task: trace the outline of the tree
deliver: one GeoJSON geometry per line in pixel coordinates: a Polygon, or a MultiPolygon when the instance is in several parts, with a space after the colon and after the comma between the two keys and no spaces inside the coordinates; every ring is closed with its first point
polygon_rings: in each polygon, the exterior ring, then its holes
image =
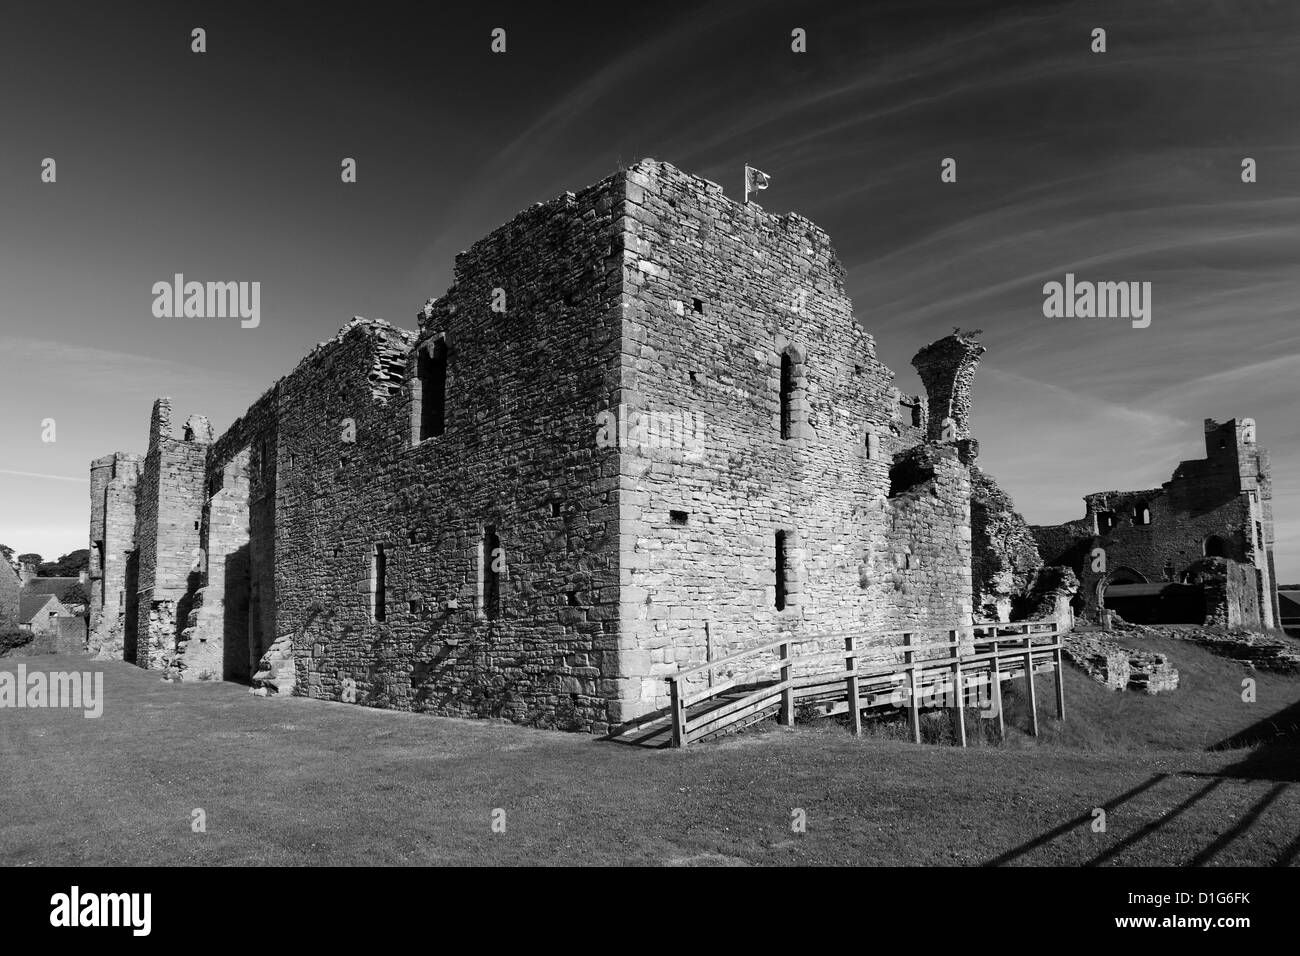
{"type": "Polygon", "coordinates": [[[89,564],[89,549],[80,549],[62,556],[56,561],[42,563],[38,568],[38,576],[45,577],[74,577],[79,575],[82,570],[88,570],[89,564]]]}
{"type": "Polygon", "coordinates": [[[81,584],[78,583],[71,586],[61,595],[61,602],[66,606],[83,605],[88,606],[90,602],[89,598],[81,584]]]}
{"type": "Polygon", "coordinates": [[[4,560],[12,564],[15,559],[15,553],[13,549],[4,544],[0,543],[0,555],[2,555],[4,560]]]}
{"type": "Polygon", "coordinates": [[[35,566],[38,566],[44,561],[41,555],[37,553],[24,553],[17,556],[18,561],[21,563],[29,563],[35,566]]]}

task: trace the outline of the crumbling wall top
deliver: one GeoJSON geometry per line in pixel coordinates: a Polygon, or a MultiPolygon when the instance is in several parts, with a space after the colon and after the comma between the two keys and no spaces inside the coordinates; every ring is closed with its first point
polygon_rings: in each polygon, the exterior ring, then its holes
{"type": "Polygon", "coordinates": [[[928,393],[929,417],[927,436],[928,441],[952,442],[970,438],[971,391],[974,374],[980,358],[986,350],[975,338],[979,331],[965,333],[955,328],[953,333],[920,349],[911,360],[928,393]]]}

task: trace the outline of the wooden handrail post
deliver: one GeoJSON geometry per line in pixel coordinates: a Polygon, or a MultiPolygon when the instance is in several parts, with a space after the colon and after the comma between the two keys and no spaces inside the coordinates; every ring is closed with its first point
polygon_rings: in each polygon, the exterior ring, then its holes
{"type": "Polygon", "coordinates": [[[1065,720],[1064,680],[1063,673],[1063,659],[1060,635],[1055,633],[1054,640],[1056,647],[1054,653],[1057,716],[1058,720],[1065,720]]]}
{"type": "Polygon", "coordinates": [[[1031,719],[1031,734],[1037,738],[1039,731],[1036,704],[1036,691],[1034,677],[1033,650],[1032,637],[1027,635],[1025,639],[1026,644],[1025,659],[1025,671],[1026,689],[1031,719]]]}
{"type": "Polygon", "coordinates": [[[782,664],[780,671],[781,680],[784,685],[781,694],[781,702],[778,722],[786,726],[794,725],[794,689],[790,685],[792,671],[791,658],[791,642],[787,640],[780,645],[780,657],[782,664]]]}
{"type": "Polygon", "coordinates": [[[859,684],[859,679],[857,675],[857,657],[854,637],[850,635],[845,638],[846,664],[846,669],[849,673],[846,683],[846,691],[850,712],[850,720],[852,732],[855,736],[861,735],[861,718],[859,684]]]}
{"type": "Polygon", "coordinates": [[[688,738],[685,709],[683,705],[683,694],[677,678],[669,677],[671,714],[672,718],[672,747],[683,747],[687,745],[688,738]]]}
{"type": "Polygon", "coordinates": [[[993,706],[996,712],[997,728],[1000,741],[1005,740],[1005,724],[1002,703],[1000,661],[998,641],[994,640],[993,645],[993,656],[991,665],[992,679],[992,686],[991,690],[993,706]]]}
{"type": "MultiPolygon", "coordinates": [[[[919,718],[919,697],[920,689],[917,669],[913,651],[907,650],[905,654],[905,662],[908,666],[909,688],[909,721],[914,743],[921,744],[921,736],[919,718]]],[[[908,632],[903,635],[904,646],[909,648],[912,643],[912,633],[908,632]]]]}
{"type": "Polygon", "coordinates": [[[947,632],[952,643],[950,652],[952,659],[954,699],[955,703],[954,715],[955,729],[960,746],[966,747],[967,743],[964,719],[964,692],[960,659],[960,636],[959,631],[954,629],[947,632]]]}
{"type": "MultiPolygon", "coordinates": [[[[713,658],[710,621],[706,620],[704,622],[706,663],[712,664],[713,658]]],[[[714,685],[714,674],[712,666],[706,670],[708,687],[712,688],[714,685]]]]}

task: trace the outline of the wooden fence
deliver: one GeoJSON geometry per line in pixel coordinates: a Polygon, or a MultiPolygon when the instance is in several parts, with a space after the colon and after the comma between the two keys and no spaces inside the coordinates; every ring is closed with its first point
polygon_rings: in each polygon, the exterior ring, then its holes
{"type": "Polygon", "coordinates": [[[766,716],[775,708],[779,723],[793,724],[796,702],[823,713],[848,712],[854,734],[861,732],[861,713],[865,708],[906,705],[913,740],[921,741],[920,716],[923,698],[940,694],[953,712],[959,743],[966,746],[965,710],[971,689],[988,686],[1000,736],[1006,734],[1000,693],[1003,681],[1024,677],[1031,718],[1030,733],[1039,734],[1034,672],[1054,670],[1057,717],[1065,719],[1061,637],[1054,621],[896,631],[869,631],[831,635],[790,636],[682,670],[670,677],[672,745],[680,747],[766,716]],[[806,645],[826,646],[833,643],[843,645],[831,650],[800,651],[806,645]],[[728,679],[717,679],[724,669],[728,679]]]}

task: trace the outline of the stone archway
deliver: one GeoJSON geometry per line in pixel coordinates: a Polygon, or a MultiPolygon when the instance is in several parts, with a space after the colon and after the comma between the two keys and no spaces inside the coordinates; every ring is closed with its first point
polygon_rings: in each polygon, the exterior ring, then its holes
{"type": "Polygon", "coordinates": [[[1203,589],[1199,586],[1164,581],[1152,583],[1142,573],[1126,566],[1115,569],[1098,584],[1098,597],[1099,605],[1115,612],[1129,622],[1143,624],[1201,623],[1205,616],[1205,598],[1203,589]]]}
{"type": "Polygon", "coordinates": [[[1228,557],[1228,545],[1226,540],[1219,535],[1211,534],[1205,538],[1202,544],[1202,549],[1204,557],[1228,557]]]}

